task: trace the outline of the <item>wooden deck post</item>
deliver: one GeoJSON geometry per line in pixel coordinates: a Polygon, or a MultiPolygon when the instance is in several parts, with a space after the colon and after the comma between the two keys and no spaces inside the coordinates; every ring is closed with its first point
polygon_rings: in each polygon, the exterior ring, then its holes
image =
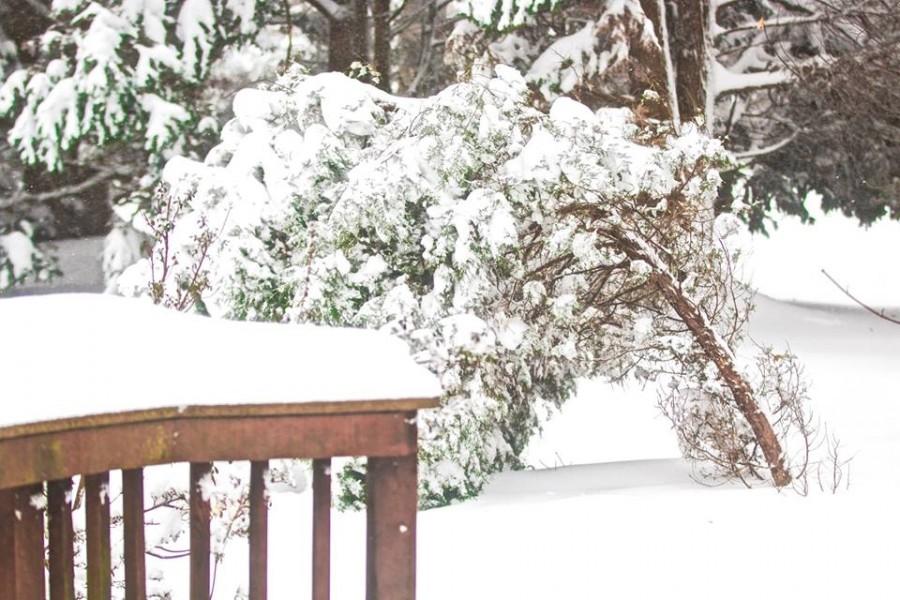
{"type": "Polygon", "coordinates": [[[205,483],[204,479],[209,476],[212,470],[212,463],[194,463],[190,464],[190,576],[190,600],[209,600],[211,575],[210,566],[210,526],[211,510],[209,497],[205,495],[204,487],[205,483]]]}
{"type": "Polygon", "coordinates": [[[125,579],[125,600],[146,600],[146,575],[144,527],[143,469],[137,469],[122,470],[123,496],[124,547],[125,579]]]}
{"type": "Polygon", "coordinates": [[[87,600],[111,600],[111,554],[109,480],[108,472],[85,476],[85,510],[87,558],[87,600]]]}
{"type": "Polygon", "coordinates": [[[18,600],[45,600],[44,547],[44,509],[40,508],[43,501],[43,483],[18,488],[15,492],[14,527],[14,546],[15,590],[14,597],[18,600]]]}
{"type": "Polygon", "coordinates": [[[250,509],[249,540],[249,600],[267,600],[267,586],[268,564],[267,558],[268,526],[268,500],[265,480],[268,469],[268,461],[252,461],[249,496],[250,509]]]}
{"type": "Polygon", "coordinates": [[[72,518],[72,480],[66,479],[48,482],[47,486],[49,545],[49,584],[50,600],[75,600],[74,577],[74,534],[72,518]]]}
{"type": "Polygon", "coordinates": [[[312,600],[330,600],[330,537],[331,497],[331,459],[318,459],[313,461],[313,515],[312,600]]]}
{"type": "Polygon", "coordinates": [[[367,600],[415,600],[416,523],[417,501],[417,458],[415,453],[407,456],[382,458],[369,456],[367,477],[367,600]]]}
{"type": "Polygon", "coordinates": [[[16,579],[15,558],[15,538],[14,534],[16,518],[15,511],[15,491],[11,489],[2,489],[0,493],[0,600],[15,600],[16,579]]]}

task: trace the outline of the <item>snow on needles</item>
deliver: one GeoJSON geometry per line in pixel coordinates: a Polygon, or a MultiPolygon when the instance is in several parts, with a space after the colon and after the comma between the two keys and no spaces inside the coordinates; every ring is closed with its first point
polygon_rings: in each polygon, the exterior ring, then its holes
{"type": "MultiPolygon", "coordinates": [[[[182,158],[170,160],[164,172],[169,194],[183,208],[168,236],[169,257],[174,257],[163,292],[168,300],[200,271],[206,284],[199,292],[210,315],[238,319],[310,322],[387,330],[409,341],[416,358],[441,379],[444,409],[421,419],[425,503],[475,494],[489,472],[517,464],[517,454],[540,424],[539,412],[560,404],[572,393],[574,377],[617,369],[637,341],[629,325],[638,316],[628,309],[617,316],[618,330],[609,332],[591,325],[598,316],[591,294],[591,270],[613,268],[617,274],[606,280],[624,288],[647,283],[646,269],[619,269],[629,261],[592,233],[592,227],[616,227],[636,209],[656,219],[673,189],[683,188],[690,204],[703,207],[715,193],[718,175],[709,165],[722,152],[719,144],[686,127],[683,135],[642,142],[629,111],[604,109],[595,113],[570,99],[559,99],[547,115],[529,106],[526,81],[516,70],[499,65],[493,78],[452,86],[434,97],[414,100],[396,97],[334,72],[313,77],[291,72],[269,89],[244,90],[235,96],[234,115],[203,163],[182,158]],[[602,206],[603,222],[585,225],[584,217],[566,211],[573,206],[602,206]],[[542,281],[542,264],[568,265],[567,254],[575,255],[574,268],[542,281]],[[522,251],[528,231],[539,231],[537,251],[522,251]]],[[[149,260],[124,272],[118,287],[126,295],[146,295],[153,272],[149,260]]],[[[694,260],[719,260],[701,253],[677,249],[694,260]]]]}

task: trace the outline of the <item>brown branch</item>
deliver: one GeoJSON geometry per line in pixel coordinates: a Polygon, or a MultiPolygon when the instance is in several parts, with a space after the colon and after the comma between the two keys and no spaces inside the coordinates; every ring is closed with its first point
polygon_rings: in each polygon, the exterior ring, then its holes
{"type": "Polygon", "coordinates": [[[842,292],[861,307],[878,317],[884,320],[894,324],[900,325],[900,320],[885,314],[884,308],[880,311],[868,305],[850,293],[848,289],[840,285],[825,269],[821,269],[822,273],[842,292]]]}
{"type": "Polygon", "coordinates": [[[7,209],[23,201],[29,201],[44,202],[78,194],[116,176],[124,175],[116,170],[101,170],[82,182],[48,191],[35,193],[22,190],[14,193],[6,199],[0,201],[0,209],[7,209]]]}

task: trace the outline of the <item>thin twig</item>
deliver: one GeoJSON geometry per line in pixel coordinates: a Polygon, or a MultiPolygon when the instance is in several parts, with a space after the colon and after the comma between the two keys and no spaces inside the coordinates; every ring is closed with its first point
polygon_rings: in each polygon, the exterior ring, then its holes
{"type": "Polygon", "coordinates": [[[878,317],[894,324],[900,325],[900,320],[885,314],[884,308],[880,311],[868,305],[850,293],[848,289],[840,285],[825,269],[821,269],[821,271],[834,285],[848,297],[864,309],[878,317]]]}

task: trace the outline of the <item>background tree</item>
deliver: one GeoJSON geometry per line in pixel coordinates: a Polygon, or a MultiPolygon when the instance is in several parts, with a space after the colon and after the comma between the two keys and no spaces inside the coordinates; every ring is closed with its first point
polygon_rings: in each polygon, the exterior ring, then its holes
{"type": "MultiPolygon", "coordinates": [[[[299,63],[312,72],[336,70],[410,93],[430,93],[442,85],[441,52],[434,50],[445,3],[413,0],[392,7],[384,0],[144,0],[129,3],[122,0],[17,0],[2,5],[3,28],[0,32],[0,68],[5,81],[0,88],[0,131],[3,135],[4,179],[0,183],[0,234],[15,229],[33,241],[107,233],[115,206],[126,205],[117,211],[127,222],[139,206],[146,206],[159,177],[159,169],[170,155],[203,156],[231,111],[231,97],[236,90],[257,81],[271,80],[286,66],[299,63]]],[[[109,271],[118,272],[139,255],[140,238],[126,229],[113,230],[105,262],[109,271]]],[[[29,261],[20,260],[10,283],[32,273],[38,253],[29,261]]]]}
{"type": "MultiPolygon", "coordinates": [[[[500,65],[497,77],[451,86],[432,98],[418,100],[395,96],[335,73],[310,77],[291,72],[268,89],[243,89],[235,98],[235,117],[203,162],[177,158],[167,164],[159,200],[161,222],[151,256],[126,271],[118,283],[120,293],[149,296],[170,307],[234,319],[286,321],[385,329],[407,340],[417,358],[439,376],[445,389],[442,409],[421,416],[422,502],[437,505],[475,494],[490,473],[519,466],[524,448],[547,414],[572,394],[576,377],[635,377],[675,391],[672,403],[695,424],[688,455],[726,477],[771,479],[779,487],[791,482],[792,440],[779,427],[793,423],[780,412],[802,400],[774,385],[758,387],[734,357],[750,307],[747,290],[733,279],[732,264],[736,257],[725,239],[736,230],[733,215],[722,215],[714,227],[711,206],[720,180],[717,167],[728,166],[720,144],[686,124],[679,135],[666,123],[638,123],[629,109],[592,110],[567,98],[556,99],[547,113],[533,109],[525,80],[514,70],[500,65]]],[[[359,467],[355,462],[343,471],[345,502],[360,501],[359,467]]]]}
{"type": "Polygon", "coordinates": [[[460,25],[457,35],[479,44],[485,60],[517,65],[548,101],[560,94],[573,95],[592,106],[625,105],[638,108],[652,117],[665,116],[679,122],[697,120],[725,142],[739,160],[738,167],[726,175],[718,208],[726,209],[736,197],[743,200],[747,210],[742,213],[753,228],[763,228],[767,212],[775,208],[807,218],[804,204],[810,192],[821,194],[825,210],[838,209],[866,223],[885,215],[898,218],[897,81],[900,74],[900,6],[897,0],[794,0],[785,3],[779,0],[618,0],[606,2],[566,2],[546,0],[464,2],[464,11],[481,31],[460,25]],[[640,92],[650,89],[665,102],[663,107],[640,92]]]}

